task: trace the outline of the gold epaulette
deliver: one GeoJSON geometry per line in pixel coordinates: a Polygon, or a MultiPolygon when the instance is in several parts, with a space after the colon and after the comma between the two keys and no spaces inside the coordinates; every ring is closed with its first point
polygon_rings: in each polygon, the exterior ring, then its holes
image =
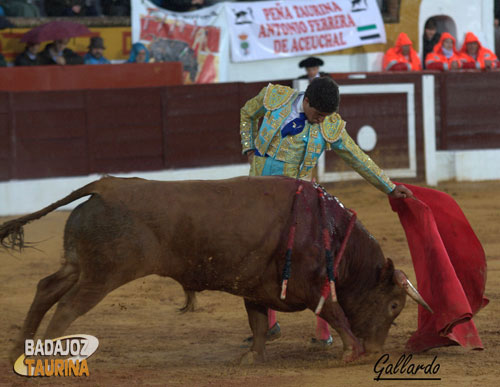
{"type": "Polygon", "coordinates": [[[264,99],[264,105],[267,110],[272,111],[280,108],[289,102],[293,95],[297,92],[292,88],[286,86],[278,85],[274,85],[270,83],[267,87],[266,93],[264,99]]]}
{"type": "Polygon", "coordinates": [[[338,113],[334,113],[326,118],[320,125],[321,131],[323,137],[328,143],[332,143],[338,140],[344,128],[346,123],[342,119],[338,113]]]}

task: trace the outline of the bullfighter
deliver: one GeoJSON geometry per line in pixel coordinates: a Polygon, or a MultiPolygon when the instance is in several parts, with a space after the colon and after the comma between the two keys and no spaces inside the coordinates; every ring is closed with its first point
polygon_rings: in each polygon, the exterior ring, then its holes
{"type": "MultiPolygon", "coordinates": [[[[358,146],[346,131],[346,124],[337,112],[340,100],[339,89],[335,81],[328,77],[321,77],[312,80],[304,93],[286,86],[269,84],[255,97],[247,101],[241,110],[240,129],[242,152],[246,155],[251,166],[250,176],[282,175],[307,180],[323,151],[333,149],[346,163],[377,188],[392,197],[397,198],[413,197],[412,192],[403,185],[395,185],[390,179],[358,146]],[[259,129],[258,123],[262,117],[263,121],[259,129]]],[[[327,322],[318,316],[317,338],[312,341],[327,346],[332,343],[327,322]]],[[[268,309],[268,340],[279,338],[281,334],[280,327],[276,320],[275,311],[268,309]]]]}

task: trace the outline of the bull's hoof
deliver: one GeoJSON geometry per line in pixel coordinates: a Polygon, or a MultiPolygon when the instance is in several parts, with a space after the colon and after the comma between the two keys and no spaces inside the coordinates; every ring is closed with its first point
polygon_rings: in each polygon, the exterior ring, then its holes
{"type": "Polygon", "coordinates": [[[242,356],[240,360],[240,366],[247,366],[265,362],[265,356],[254,351],[249,351],[242,356]]]}
{"type": "Polygon", "coordinates": [[[361,356],[363,356],[365,352],[361,346],[355,346],[343,352],[342,358],[343,362],[348,363],[358,360],[361,356]]]}
{"type": "MultiPolygon", "coordinates": [[[[266,333],[266,342],[270,342],[279,339],[281,336],[281,330],[280,326],[278,322],[277,322],[272,326],[274,327],[269,328],[267,332],[266,333]]],[[[250,336],[243,340],[244,344],[244,345],[249,346],[253,343],[253,336],[250,336]]]]}

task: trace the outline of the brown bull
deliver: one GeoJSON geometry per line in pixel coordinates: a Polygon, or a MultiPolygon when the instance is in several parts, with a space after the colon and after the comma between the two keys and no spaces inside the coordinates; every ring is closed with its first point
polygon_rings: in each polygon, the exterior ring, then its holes
{"type": "MultiPolygon", "coordinates": [[[[262,359],[264,355],[268,306],[279,311],[290,312],[316,308],[326,276],[321,215],[316,188],[312,184],[282,177],[245,177],[216,181],[165,182],[107,177],[83,187],[42,210],[8,222],[0,226],[0,240],[4,247],[23,247],[23,225],[79,198],[90,195],[90,199],[73,210],[66,223],[64,235],[64,262],[60,270],[40,281],[35,298],[24,323],[19,340],[12,354],[14,358],[21,355],[25,339],[33,338],[45,313],[58,301],[57,309],[46,331],[46,338],[60,337],[74,320],[94,307],[111,291],[137,278],[152,274],[171,277],[180,283],[186,291],[221,290],[243,297],[254,339],[251,349],[245,360],[262,359]],[[297,203],[297,228],[286,300],[280,300],[280,287],[288,234],[291,223],[291,207],[298,184],[304,184],[303,197],[297,203]]],[[[395,269],[390,259],[385,259],[377,241],[364,229],[360,222],[356,222],[339,268],[337,285],[338,303],[328,298],[320,315],[340,334],[344,348],[344,360],[355,359],[363,353],[363,345],[368,352],[381,350],[392,322],[403,309],[407,292],[420,303],[425,304],[401,271],[395,269]]],[[[332,251],[338,250],[351,216],[336,199],[327,195],[326,205],[328,230],[333,237],[332,251]]]]}

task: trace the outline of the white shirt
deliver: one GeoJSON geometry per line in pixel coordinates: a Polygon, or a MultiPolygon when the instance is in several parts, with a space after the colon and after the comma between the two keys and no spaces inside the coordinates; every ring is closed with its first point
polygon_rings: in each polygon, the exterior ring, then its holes
{"type": "Polygon", "coordinates": [[[304,113],[303,106],[304,95],[305,93],[304,92],[300,92],[296,98],[292,103],[292,109],[290,115],[284,120],[281,128],[285,127],[288,123],[295,119],[299,117],[300,113],[304,113]]]}

